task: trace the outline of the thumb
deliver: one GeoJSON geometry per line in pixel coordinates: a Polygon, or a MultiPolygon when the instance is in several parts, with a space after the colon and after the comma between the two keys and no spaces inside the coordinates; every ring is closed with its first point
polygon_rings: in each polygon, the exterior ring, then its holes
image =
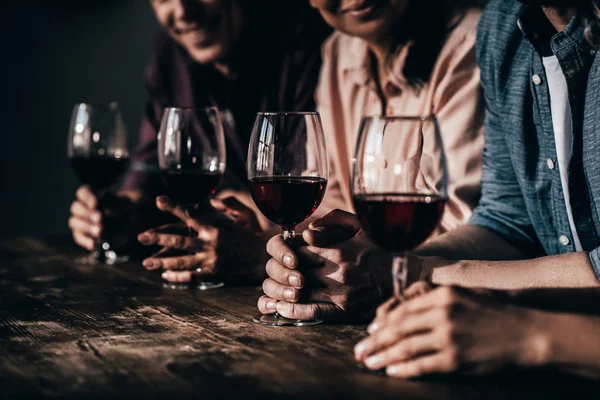
{"type": "Polygon", "coordinates": [[[335,304],[331,303],[311,303],[307,304],[291,303],[279,301],[276,306],[278,313],[282,316],[290,319],[309,320],[314,319],[331,322],[332,321],[340,321],[344,320],[345,312],[335,304]]]}
{"type": "Polygon", "coordinates": [[[314,221],[310,224],[308,229],[303,232],[303,238],[309,245],[317,247],[325,247],[349,240],[355,236],[361,229],[361,226],[356,215],[340,210],[334,210],[323,217],[314,221]]]}

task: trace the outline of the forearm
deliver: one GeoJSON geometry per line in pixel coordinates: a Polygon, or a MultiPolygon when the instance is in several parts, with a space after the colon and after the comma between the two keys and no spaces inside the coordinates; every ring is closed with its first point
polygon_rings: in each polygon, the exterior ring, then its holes
{"type": "Polygon", "coordinates": [[[496,234],[484,228],[473,225],[466,225],[435,239],[420,247],[414,254],[424,257],[422,270],[428,273],[420,278],[429,278],[435,284],[507,290],[514,290],[530,288],[567,288],[598,287],[599,283],[586,253],[574,253],[526,260],[524,254],[496,234]],[[447,260],[462,260],[441,262],[440,257],[447,260]]]}
{"type": "Polygon", "coordinates": [[[574,288],[599,287],[600,285],[586,253],[572,253],[568,254],[517,261],[463,261],[432,269],[431,280],[434,284],[484,288],[504,290],[514,290],[532,288],[574,288]]]}
{"type": "Polygon", "coordinates": [[[534,319],[534,331],[529,337],[534,341],[527,343],[533,351],[525,351],[524,354],[528,354],[533,357],[522,361],[525,366],[549,366],[587,377],[600,378],[600,343],[597,339],[600,335],[600,318],[570,314],[555,314],[536,312],[534,319]]]}

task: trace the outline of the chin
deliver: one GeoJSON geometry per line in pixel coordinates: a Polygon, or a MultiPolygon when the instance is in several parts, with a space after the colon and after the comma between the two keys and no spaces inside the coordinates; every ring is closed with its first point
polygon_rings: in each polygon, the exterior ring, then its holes
{"type": "Polygon", "coordinates": [[[354,36],[365,40],[370,41],[378,39],[382,36],[385,36],[385,32],[382,31],[382,27],[385,24],[378,20],[370,21],[367,23],[352,24],[348,24],[344,27],[340,27],[339,30],[351,36],[354,36]]]}
{"type": "Polygon", "coordinates": [[[217,45],[212,45],[214,46],[200,48],[196,47],[186,47],[186,49],[189,54],[194,61],[201,64],[208,64],[224,58],[226,52],[223,46],[217,45]]]}

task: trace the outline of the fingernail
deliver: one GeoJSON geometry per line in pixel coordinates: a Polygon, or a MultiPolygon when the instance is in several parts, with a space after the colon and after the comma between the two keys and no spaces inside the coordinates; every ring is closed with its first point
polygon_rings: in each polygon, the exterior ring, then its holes
{"type": "Polygon", "coordinates": [[[161,276],[162,278],[166,280],[170,278],[171,276],[171,271],[167,271],[161,274],[161,276]]]}
{"type": "Polygon", "coordinates": [[[378,368],[380,363],[381,363],[381,356],[377,355],[369,357],[364,362],[366,366],[372,369],[378,368]]]}
{"type": "Polygon", "coordinates": [[[147,268],[153,268],[157,265],[156,264],[153,259],[147,259],[143,261],[143,266],[147,268]]]}
{"type": "Polygon", "coordinates": [[[392,366],[388,366],[386,369],[386,374],[389,375],[397,375],[401,373],[402,373],[402,367],[398,365],[394,365],[392,366]]]}
{"type": "Polygon", "coordinates": [[[367,328],[367,332],[370,334],[372,334],[378,330],[379,330],[380,326],[377,322],[372,322],[367,328]]]}
{"type": "Polygon", "coordinates": [[[267,310],[271,310],[272,311],[276,310],[277,303],[275,302],[277,301],[268,301],[266,305],[267,310]]]}
{"type": "Polygon", "coordinates": [[[289,285],[296,287],[299,287],[300,285],[300,280],[298,276],[294,274],[295,275],[291,275],[288,279],[289,285]]]}
{"type": "Polygon", "coordinates": [[[291,268],[294,264],[294,260],[293,256],[289,254],[285,254],[283,258],[284,265],[291,268]]]}
{"type": "Polygon", "coordinates": [[[283,297],[288,300],[294,300],[295,296],[294,295],[294,290],[292,289],[285,289],[283,293],[283,297]]]}
{"type": "Polygon", "coordinates": [[[151,238],[149,235],[143,234],[138,237],[138,239],[142,244],[147,245],[151,243],[151,238]]]}
{"type": "Polygon", "coordinates": [[[99,235],[100,231],[100,227],[96,226],[92,226],[90,230],[93,235],[99,235]]]}
{"type": "Polygon", "coordinates": [[[354,349],[355,357],[355,358],[360,359],[362,358],[363,354],[365,351],[365,345],[362,343],[360,343],[356,345],[354,349]]]}
{"type": "Polygon", "coordinates": [[[101,214],[99,213],[93,213],[92,216],[92,220],[95,222],[100,222],[101,218],[101,214]]]}

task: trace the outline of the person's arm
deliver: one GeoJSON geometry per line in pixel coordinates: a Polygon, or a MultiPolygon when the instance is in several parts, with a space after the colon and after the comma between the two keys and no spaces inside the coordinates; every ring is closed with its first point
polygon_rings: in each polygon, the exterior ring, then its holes
{"type": "Polygon", "coordinates": [[[600,378],[600,343],[597,339],[600,335],[600,318],[573,314],[546,314],[539,321],[543,329],[547,351],[542,359],[542,365],[548,365],[575,374],[596,379],[600,378]]]}
{"type": "Polygon", "coordinates": [[[599,282],[594,272],[587,253],[573,253],[554,256],[526,259],[524,254],[497,234],[483,227],[474,225],[465,225],[448,234],[442,235],[418,249],[415,254],[422,257],[420,279],[430,279],[434,284],[445,285],[457,285],[467,287],[483,287],[493,289],[514,289],[533,288],[586,287],[599,286],[599,282]]]}
{"type": "Polygon", "coordinates": [[[590,258],[595,254],[578,253],[540,258],[534,258],[546,255],[536,235],[513,164],[507,141],[503,114],[495,105],[495,81],[494,70],[497,64],[494,53],[487,50],[481,34],[478,44],[478,63],[482,66],[481,83],[486,103],[485,140],[483,155],[483,169],[481,181],[482,193],[481,200],[467,226],[461,227],[447,234],[434,239],[417,250],[416,254],[422,256],[434,256],[439,258],[424,257],[420,278],[429,277],[435,284],[456,285],[471,287],[477,286],[498,289],[511,289],[543,287],[576,287],[599,286],[590,258]],[[439,257],[451,260],[463,260],[458,262],[440,260],[439,257]]]}

